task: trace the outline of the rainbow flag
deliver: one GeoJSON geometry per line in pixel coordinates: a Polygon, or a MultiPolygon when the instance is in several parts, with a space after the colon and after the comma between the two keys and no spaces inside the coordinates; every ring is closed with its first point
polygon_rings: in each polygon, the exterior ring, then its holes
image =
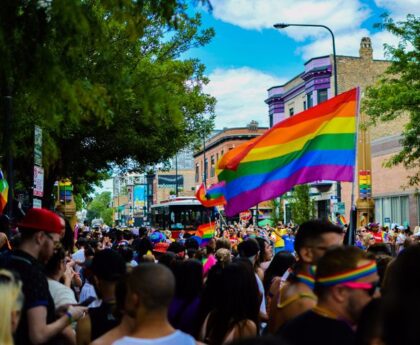
{"type": "Polygon", "coordinates": [[[5,178],[4,177],[3,173],[0,169],[0,214],[2,214],[7,203],[8,199],[8,191],[9,187],[7,182],[5,178]]]}
{"type": "Polygon", "coordinates": [[[196,197],[204,207],[212,207],[226,204],[226,201],[223,195],[224,187],[224,183],[219,183],[212,186],[206,191],[204,184],[202,184],[199,188],[196,193],[196,197]]]}
{"type": "Polygon", "coordinates": [[[215,224],[214,222],[210,222],[210,223],[200,225],[197,229],[196,236],[200,237],[202,239],[201,243],[201,247],[202,246],[206,245],[209,241],[209,240],[215,236],[215,224]]]}
{"type": "Polygon", "coordinates": [[[343,215],[339,215],[336,219],[338,225],[343,226],[346,224],[347,224],[347,222],[344,216],[343,215]]]}
{"type": "Polygon", "coordinates": [[[235,148],[223,156],[219,162],[217,168],[218,180],[225,183],[223,193],[227,203],[225,210],[227,216],[232,216],[255,205],[259,202],[275,198],[290,190],[293,186],[320,180],[347,181],[352,182],[354,178],[355,152],[356,118],[358,110],[358,89],[353,89],[285,120],[279,123],[262,135],[235,148]]]}

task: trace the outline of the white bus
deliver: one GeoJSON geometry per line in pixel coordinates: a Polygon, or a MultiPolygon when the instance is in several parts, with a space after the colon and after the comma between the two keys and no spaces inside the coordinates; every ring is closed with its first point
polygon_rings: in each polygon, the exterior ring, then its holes
{"type": "Polygon", "coordinates": [[[180,231],[184,230],[185,232],[194,233],[201,224],[205,224],[215,220],[215,208],[206,208],[194,197],[177,197],[151,206],[152,220],[152,227],[161,230],[171,230],[174,238],[178,237],[180,231]]]}

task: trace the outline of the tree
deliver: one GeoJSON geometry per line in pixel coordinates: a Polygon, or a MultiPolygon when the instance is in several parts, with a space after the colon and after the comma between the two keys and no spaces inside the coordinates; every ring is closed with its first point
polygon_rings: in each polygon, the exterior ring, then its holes
{"type": "Polygon", "coordinates": [[[92,201],[88,204],[87,209],[87,219],[90,223],[93,219],[102,218],[105,224],[110,225],[112,224],[112,217],[113,211],[110,206],[111,202],[111,192],[103,192],[99,194],[96,194],[92,201]]]}
{"type": "Polygon", "coordinates": [[[391,64],[377,84],[366,89],[366,96],[363,100],[363,109],[374,124],[378,121],[391,121],[403,115],[408,115],[408,121],[403,131],[402,150],[391,158],[386,164],[390,167],[402,163],[406,168],[413,169],[416,173],[409,178],[408,185],[418,185],[420,181],[420,64],[420,18],[413,15],[407,15],[406,21],[394,22],[389,16],[384,16],[384,22],[379,25],[398,37],[400,41],[397,47],[385,45],[387,57],[391,59],[391,64]]]}
{"type": "Polygon", "coordinates": [[[302,185],[298,185],[293,188],[292,192],[292,196],[290,200],[290,204],[292,217],[293,222],[297,224],[301,224],[306,221],[313,219],[315,215],[315,205],[314,200],[311,199],[310,194],[310,186],[306,184],[302,185]]]}
{"type": "Polygon", "coordinates": [[[270,219],[274,227],[280,222],[283,222],[284,218],[283,209],[283,200],[280,198],[275,198],[270,201],[272,211],[271,214],[270,219]]]}
{"type": "MultiPolygon", "coordinates": [[[[16,179],[28,188],[32,185],[32,169],[33,123],[43,127],[43,162],[45,170],[45,193],[44,203],[48,204],[54,181],[60,178],[71,178],[76,193],[85,196],[91,191],[92,184],[102,180],[115,165],[123,169],[140,170],[145,166],[167,159],[179,150],[197,140],[203,130],[208,131],[214,120],[214,99],[202,92],[202,85],[208,82],[204,74],[204,66],[194,59],[180,59],[188,50],[208,43],[214,34],[213,29],[199,30],[201,20],[199,15],[188,15],[184,1],[151,0],[146,2],[126,0],[78,0],[74,1],[60,0],[43,1],[39,0],[5,0],[0,13],[0,93],[13,95],[14,116],[13,155],[15,159],[16,179]]],[[[4,109],[0,109],[0,116],[4,116],[4,109]]]]}

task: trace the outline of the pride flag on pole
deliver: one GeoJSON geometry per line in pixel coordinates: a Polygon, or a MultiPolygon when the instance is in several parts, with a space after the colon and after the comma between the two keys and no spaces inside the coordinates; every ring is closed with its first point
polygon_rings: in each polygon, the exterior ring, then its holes
{"type": "Polygon", "coordinates": [[[197,229],[196,235],[202,239],[201,244],[201,246],[203,246],[209,242],[209,240],[215,236],[215,224],[214,222],[210,222],[210,223],[200,225],[197,229]]]}
{"type": "Polygon", "coordinates": [[[212,207],[226,204],[226,201],[223,195],[224,187],[224,183],[219,183],[212,186],[206,191],[204,184],[202,184],[199,188],[196,193],[196,197],[204,207],[212,207]]]}
{"type": "Polygon", "coordinates": [[[7,182],[5,178],[4,177],[3,173],[0,169],[0,214],[2,214],[7,203],[8,199],[8,191],[9,187],[7,182]]]}
{"type": "Polygon", "coordinates": [[[225,211],[227,216],[232,216],[250,208],[262,201],[272,199],[283,194],[296,185],[322,180],[344,181],[353,182],[354,178],[356,124],[358,109],[359,90],[355,88],[279,123],[259,137],[251,140],[235,148],[224,155],[219,162],[217,167],[218,181],[223,184],[223,194],[226,201],[225,211]]]}

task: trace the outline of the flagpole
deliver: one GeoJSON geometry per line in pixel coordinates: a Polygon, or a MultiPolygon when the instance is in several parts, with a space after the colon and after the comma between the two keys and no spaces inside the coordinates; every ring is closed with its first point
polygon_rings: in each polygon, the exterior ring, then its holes
{"type": "Polygon", "coordinates": [[[356,225],[357,219],[357,212],[355,203],[354,198],[355,190],[356,172],[358,150],[358,146],[360,113],[360,87],[357,87],[356,98],[357,109],[356,118],[355,142],[355,160],[353,178],[352,186],[351,201],[351,206],[349,224],[348,230],[349,234],[348,238],[348,245],[353,245],[355,242],[356,225]]]}

